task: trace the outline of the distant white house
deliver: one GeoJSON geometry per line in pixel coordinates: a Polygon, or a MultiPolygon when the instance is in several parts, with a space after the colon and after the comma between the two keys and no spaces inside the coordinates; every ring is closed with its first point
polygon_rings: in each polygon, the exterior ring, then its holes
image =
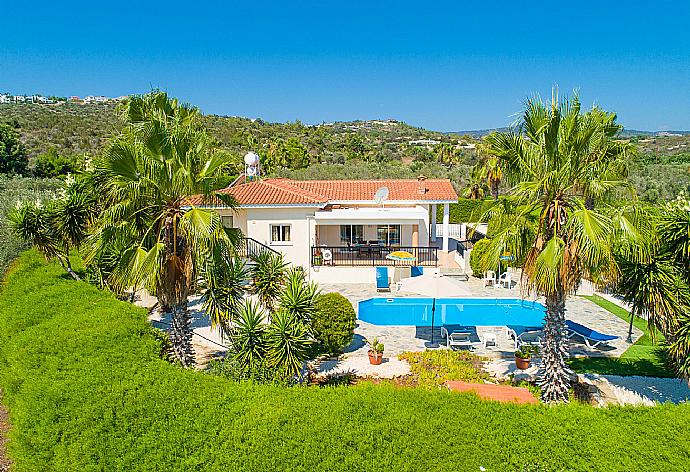
{"type": "Polygon", "coordinates": [[[288,263],[305,268],[312,280],[331,283],[368,283],[374,280],[375,267],[402,265],[387,258],[388,254],[397,250],[410,252],[416,260],[403,265],[420,265],[435,269],[444,265],[451,250],[449,246],[449,204],[457,202],[457,195],[449,179],[427,179],[421,176],[417,179],[359,180],[324,180],[302,181],[272,178],[236,184],[219,192],[233,196],[240,206],[235,212],[217,199],[209,200],[200,195],[190,197],[186,205],[216,209],[225,226],[241,229],[247,240],[283,254],[288,263]],[[443,205],[443,237],[436,243],[437,226],[436,219],[437,205],[443,205]],[[374,199],[383,187],[388,196],[385,201],[374,199]]]}
{"type": "Polygon", "coordinates": [[[410,145],[417,145],[434,146],[440,144],[440,141],[432,139],[420,139],[418,140],[412,140],[407,143],[410,145]]]}
{"type": "Polygon", "coordinates": [[[87,96],[83,99],[85,103],[105,103],[109,101],[109,98],[104,96],[87,96]]]}
{"type": "Polygon", "coordinates": [[[12,102],[12,97],[8,95],[0,95],[0,103],[6,104],[12,102]]]}

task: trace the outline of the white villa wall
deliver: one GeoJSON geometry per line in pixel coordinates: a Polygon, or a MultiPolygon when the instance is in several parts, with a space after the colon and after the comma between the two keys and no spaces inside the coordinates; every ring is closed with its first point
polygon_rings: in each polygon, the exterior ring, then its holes
{"type": "Polygon", "coordinates": [[[283,253],[287,261],[295,265],[300,265],[308,269],[310,263],[311,246],[314,241],[314,222],[313,217],[315,210],[311,208],[263,208],[259,209],[247,209],[247,236],[254,239],[279,252],[283,253]],[[286,224],[291,225],[291,242],[271,242],[271,225],[286,224]]]}

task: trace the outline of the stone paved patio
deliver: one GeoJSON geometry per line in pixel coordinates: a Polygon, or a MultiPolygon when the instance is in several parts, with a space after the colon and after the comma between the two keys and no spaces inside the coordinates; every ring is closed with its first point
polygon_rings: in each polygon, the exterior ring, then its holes
{"type": "MultiPolygon", "coordinates": [[[[357,367],[361,368],[362,358],[367,356],[367,349],[363,339],[377,337],[386,345],[385,358],[393,358],[404,351],[420,351],[429,347],[431,339],[431,328],[410,326],[378,326],[358,320],[353,343],[347,348],[344,356],[335,365],[329,362],[327,371],[358,371],[357,367]]],[[[628,323],[582,297],[573,296],[566,302],[567,318],[601,332],[618,336],[617,340],[611,342],[609,347],[590,349],[581,340],[568,341],[568,351],[571,356],[620,356],[630,345],[627,340],[628,323]]],[[[356,311],[359,301],[374,297],[407,297],[420,295],[399,291],[393,286],[391,292],[377,292],[373,284],[320,285],[323,293],[339,292],[352,302],[356,311]]],[[[478,327],[477,331],[482,340],[485,333],[492,332],[496,334],[498,345],[494,347],[481,347],[474,349],[477,354],[497,359],[511,359],[514,353],[514,344],[509,338],[505,327],[478,327]]],[[[467,285],[473,296],[481,298],[521,298],[521,292],[517,286],[510,289],[485,287],[480,279],[470,277],[467,285]]],[[[440,326],[434,329],[434,340],[441,343],[440,349],[445,349],[440,334],[440,326]]],[[[633,342],[640,338],[643,333],[634,327],[633,342]]],[[[508,370],[514,364],[510,362],[499,362],[508,370]]],[[[386,372],[376,372],[380,376],[386,376],[386,372]]],[[[400,374],[391,372],[391,376],[400,374]]]]}

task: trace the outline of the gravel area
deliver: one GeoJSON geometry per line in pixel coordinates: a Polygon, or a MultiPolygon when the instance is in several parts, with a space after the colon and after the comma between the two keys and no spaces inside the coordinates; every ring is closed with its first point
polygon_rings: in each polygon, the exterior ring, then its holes
{"type": "Polygon", "coordinates": [[[620,376],[608,375],[586,374],[585,376],[598,386],[607,399],[609,403],[616,403],[622,405],[640,405],[653,406],[658,403],[683,403],[690,400],[690,387],[687,380],[679,379],[632,376],[620,376]]]}
{"type": "Polygon", "coordinates": [[[367,356],[360,353],[353,355],[345,355],[337,360],[329,360],[321,361],[317,369],[318,373],[324,375],[336,375],[350,372],[362,377],[386,378],[389,379],[410,374],[410,368],[408,364],[394,356],[385,356],[381,365],[371,365],[367,356]]]}

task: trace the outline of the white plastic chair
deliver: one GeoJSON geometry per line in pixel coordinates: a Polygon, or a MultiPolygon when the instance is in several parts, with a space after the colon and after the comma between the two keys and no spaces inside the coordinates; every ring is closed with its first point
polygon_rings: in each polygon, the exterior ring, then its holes
{"type": "Polygon", "coordinates": [[[502,287],[510,289],[512,285],[512,274],[509,272],[505,272],[499,276],[498,283],[497,287],[502,287]]]}
{"type": "Polygon", "coordinates": [[[496,275],[494,271],[493,270],[489,270],[484,273],[483,281],[484,285],[485,286],[489,285],[490,286],[494,286],[496,282],[496,275]]]}

